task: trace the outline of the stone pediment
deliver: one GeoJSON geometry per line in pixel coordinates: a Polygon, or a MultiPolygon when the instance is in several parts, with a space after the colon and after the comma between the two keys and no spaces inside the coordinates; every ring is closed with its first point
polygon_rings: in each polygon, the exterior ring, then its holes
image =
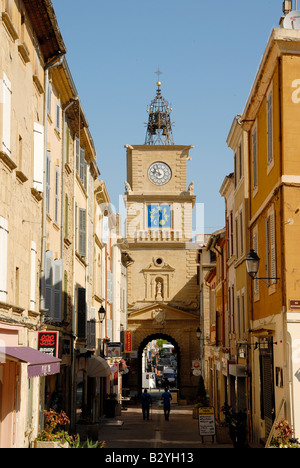
{"type": "Polygon", "coordinates": [[[153,271],[157,273],[162,272],[166,272],[171,273],[175,271],[175,268],[172,267],[168,264],[162,261],[160,265],[157,261],[153,260],[153,261],[148,267],[141,270],[144,273],[153,272],[153,271]]]}
{"type": "Polygon", "coordinates": [[[189,312],[188,312],[159,303],[156,303],[152,305],[145,307],[141,309],[130,313],[130,316],[128,317],[128,321],[146,321],[148,320],[153,321],[159,324],[163,324],[167,321],[176,321],[180,320],[184,321],[191,320],[198,320],[198,316],[189,312]]]}

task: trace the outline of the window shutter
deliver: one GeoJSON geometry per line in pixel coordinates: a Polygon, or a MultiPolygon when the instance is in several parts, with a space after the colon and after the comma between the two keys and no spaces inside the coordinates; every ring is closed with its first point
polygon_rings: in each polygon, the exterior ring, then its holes
{"type": "Polygon", "coordinates": [[[77,202],[75,202],[75,249],[77,252],[78,242],[78,209],[77,202]]]}
{"type": "Polygon", "coordinates": [[[55,215],[54,220],[55,218],[55,222],[58,226],[59,220],[59,214],[58,216],[59,208],[59,168],[60,167],[56,166],[55,171],[55,215]]]}
{"type": "Polygon", "coordinates": [[[59,100],[56,105],[56,129],[60,134],[60,124],[61,107],[59,100]]]}
{"type": "MultiPolygon", "coordinates": [[[[265,220],[265,244],[266,264],[266,277],[269,278],[270,276],[270,246],[269,241],[270,237],[269,230],[270,230],[269,225],[269,220],[268,216],[265,220]]],[[[270,280],[268,278],[267,281],[267,286],[271,285],[270,284],[270,280]]]]}
{"type": "Polygon", "coordinates": [[[86,338],[86,301],[85,296],[86,292],[84,288],[78,288],[78,305],[77,330],[77,334],[79,338],[86,338]]]}
{"type": "Polygon", "coordinates": [[[0,301],[6,302],[7,298],[7,258],[8,236],[8,221],[4,218],[0,216],[0,301]]]}
{"type": "Polygon", "coordinates": [[[254,190],[257,186],[257,133],[256,128],[253,132],[252,137],[252,146],[253,164],[253,188],[254,190]]]}
{"type": "Polygon", "coordinates": [[[93,320],[91,320],[87,322],[87,348],[90,349],[95,349],[96,345],[96,332],[95,321],[93,320]]]}
{"type": "Polygon", "coordinates": [[[11,93],[12,95],[11,87],[11,83],[5,73],[3,75],[3,97],[2,95],[3,101],[3,128],[2,151],[10,156],[11,153],[11,93]]]}
{"type": "Polygon", "coordinates": [[[76,171],[79,175],[80,169],[80,142],[78,138],[76,138],[75,143],[76,159],[76,171]]]}
{"type": "Polygon", "coordinates": [[[57,322],[61,322],[62,318],[62,284],[63,264],[62,259],[59,259],[54,261],[54,304],[53,319],[57,322]]]}
{"type": "Polygon", "coordinates": [[[65,198],[65,237],[68,238],[69,230],[69,225],[68,227],[69,221],[69,205],[68,196],[66,193],[65,198]]]}
{"type": "MultiPolygon", "coordinates": [[[[273,210],[270,214],[270,257],[271,269],[270,267],[271,272],[271,276],[272,278],[276,278],[276,245],[275,224],[275,211],[273,210]]],[[[276,279],[272,279],[270,283],[275,284],[276,283],[276,279]]]]}
{"type": "Polygon", "coordinates": [[[36,268],[37,251],[36,244],[33,240],[31,243],[31,261],[30,282],[30,310],[35,311],[36,309],[36,290],[35,286],[36,268]]]}
{"type": "Polygon", "coordinates": [[[33,188],[40,192],[43,192],[43,178],[44,156],[44,126],[34,123],[34,150],[33,184],[33,188]]]}
{"type": "Polygon", "coordinates": [[[47,251],[46,254],[45,276],[45,308],[48,309],[47,315],[48,317],[52,317],[52,302],[53,280],[53,252],[51,251],[47,251]]]}
{"type": "Polygon", "coordinates": [[[50,189],[51,191],[50,184],[50,175],[51,163],[50,156],[49,152],[47,152],[46,165],[46,211],[49,215],[50,211],[50,189]]]}
{"type": "Polygon", "coordinates": [[[86,210],[82,209],[79,209],[79,252],[80,256],[85,257],[86,255],[86,210]]]}
{"type": "Polygon", "coordinates": [[[269,165],[273,158],[273,144],[272,146],[273,138],[273,131],[272,127],[273,119],[272,112],[273,114],[272,105],[272,93],[270,93],[267,100],[267,129],[268,149],[268,163],[269,165]]]}
{"type": "MultiPolygon", "coordinates": [[[[253,249],[256,251],[254,252],[258,252],[258,241],[256,232],[253,236],[253,249]]],[[[255,279],[254,282],[254,293],[257,294],[259,293],[259,285],[258,281],[260,280],[255,279]]]]}

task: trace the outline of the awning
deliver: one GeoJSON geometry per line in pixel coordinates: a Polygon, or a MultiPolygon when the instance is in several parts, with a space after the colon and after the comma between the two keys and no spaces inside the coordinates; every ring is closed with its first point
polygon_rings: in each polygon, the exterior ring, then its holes
{"type": "Polygon", "coordinates": [[[5,355],[11,358],[16,359],[21,362],[28,363],[28,378],[39,377],[56,374],[60,372],[60,364],[61,360],[29,347],[7,347],[4,349],[5,355]]]}
{"type": "Polygon", "coordinates": [[[104,358],[103,358],[99,356],[92,356],[88,358],[87,367],[87,372],[88,376],[93,378],[100,377],[107,377],[111,375],[110,367],[104,358]]]}

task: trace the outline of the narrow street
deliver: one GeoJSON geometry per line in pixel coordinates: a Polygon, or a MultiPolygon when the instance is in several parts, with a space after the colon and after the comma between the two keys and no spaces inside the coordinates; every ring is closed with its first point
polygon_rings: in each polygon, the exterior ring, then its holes
{"type": "Polygon", "coordinates": [[[192,406],[184,406],[172,405],[169,421],[165,421],[164,417],[163,408],[160,403],[159,394],[157,392],[153,399],[153,403],[149,421],[143,419],[141,406],[138,404],[135,406],[128,406],[127,410],[122,410],[121,415],[112,420],[104,420],[99,432],[99,439],[106,441],[105,445],[107,449],[121,448],[128,449],[133,448],[142,449],[170,449],[174,451],[203,448],[234,448],[230,445],[219,445],[209,437],[205,439],[203,445],[198,430],[198,421],[192,417],[192,406]]]}

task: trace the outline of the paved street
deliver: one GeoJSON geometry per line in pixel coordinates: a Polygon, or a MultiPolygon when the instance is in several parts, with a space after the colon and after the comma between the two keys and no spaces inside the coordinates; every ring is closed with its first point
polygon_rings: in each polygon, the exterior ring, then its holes
{"type": "Polygon", "coordinates": [[[142,411],[139,405],[135,406],[129,406],[127,411],[122,411],[120,416],[110,421],[106,421],[110,424],[101,425],[99,435],[100,439],[106,441],[106,448],[134,448],[163,449],[180,450],[204,448],[232,448],[232,445],[219,445],[212,442],[211,438],[207,438],[203,445],[198,432],[198,421],[192,417],[192,406],[182,406],[172,405],[169,421],[165,421],[162,407],[158,403],[154,402],[149,421],[144,421],[142,415],[142,411]],[[120,426],[117,426],[117,421],[124,423],[120,426]]]}

